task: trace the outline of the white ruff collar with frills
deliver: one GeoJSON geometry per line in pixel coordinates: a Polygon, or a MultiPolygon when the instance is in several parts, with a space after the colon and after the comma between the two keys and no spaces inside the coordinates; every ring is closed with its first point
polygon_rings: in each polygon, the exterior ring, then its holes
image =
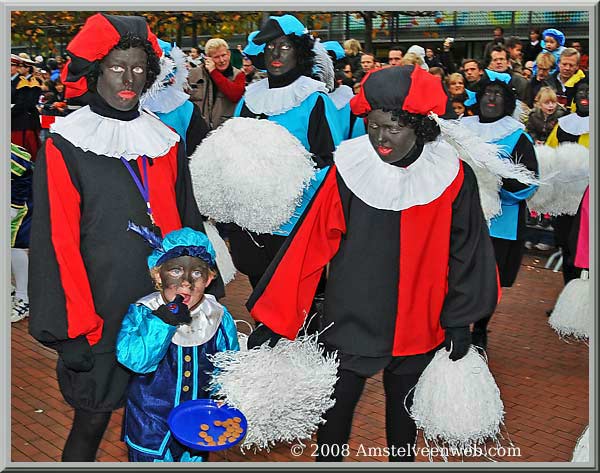
{"type": "Polygon", "coordinates": [[[519,129],[524,130],[525,126],[521,123],[510,116],[506,116],[494,122],[488,123],[481,123],[478,116],[468,116],[460,118],[460,123],[466,127],[486,142],[495,142],[510,135],[519,129]]]}
{"type": "Polygon", "coordinates": [[[347,186],[358,198],[371,207],[382,210],[401,211],[417,205],[425,205],[437,199],[453,181],[458,174],[460,165],[458,154],[452,146],[441,139],[425,144],[422,153],[416,161],[404,168],[385,163],[380,158],[371,144],[368,135],[363,136],[342,142],[334,153],[334,161],[338,171],[347,186]]]}
{"type": "Polygon", "coordinates": [[[284,87],[276,88],[269,88],[268,78],[263,79],[248,86],[244,98],[245,104],[252,113],[270,116],[282,114],[298,106],[309,96],[315,92],[322,92],[327,93],[326,85],[321,82],[305,76],[301,76],[290,84],[284,87]]]}
{"type": "Polygon", "coordinates": [[[155,116],[143,111],[141,112],[139,117],[129,121],[124,121],[99,115],[93,112],[88,105],[64,117],[58,117],[49,130],[60,135],[75,146],[85,151],[90,151],[98,155],[119,158],[123,157],[127,160],[134,160],[143,155],[149,158],[157,158],[165,155],[180,139],[179,135],[164,124],[155,116]]]}

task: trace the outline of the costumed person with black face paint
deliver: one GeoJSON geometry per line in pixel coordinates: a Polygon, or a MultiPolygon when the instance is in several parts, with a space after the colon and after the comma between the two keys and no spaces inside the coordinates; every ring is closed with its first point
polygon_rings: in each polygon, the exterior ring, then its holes
{"type": "Polygon", "coordinates": [[[163,53],[160,62],[161,71],[151,88],[144,93],[140,100],[142,108],[154,113],[166,124],[175,130],[181,137],[185,145],[187,157],[191,155],[210,130],[198,105],[194,104],[183,90],[187,83],[188,70],[186,66],[186,56],[180,48],[162,40],[157,39],[163,53]]]}
{"type": "MultiPolygon", "coordinates": [[[[509,75],[488,70],[477,94],[478,115],[462,118],[461,123],[487,142],[494,143],[501,147],[503,153],[497,159],[509,159],[522,164],[528,169],[537,174],[538,166],[533,141],[525,131],[525,126],[511,116],[515,109],[516,95],[510,84],[511,79],[509,75]]],[[[516,279],[525,250],[524,244],[526,225],[527,206],[526,201],[536,190],[538,186],[524,184],[515,179],[503,179],[500,194],[502,213],[491,220],[490,230],[500,279],[501,287],[511,287],[516,279]]],[[[487,317],[480,320],[473,327],[473,344],[487,349],[487,327],[492,315],[490,312],[487,317]]]]}
{"type": "MultiPolygon", "coordinates": [[[[327,95],[328,89],[324,83],[312,78],[315,54],[313,50],[314,41],[302,23],[292,15],[272,16],[263,28],[251,37],[244,51],[259,69],[267,69],[267,78],[249,85],[244,96],[237,106],[234,116],[270,120],[281,125],[294,135],[313,156],[318,168],[322,169],[332,164],[333,150],[343,140],[337,125],[337,110],[327,95]]],[[[237,269],[248,276],[252,287],[256,285],[294,224],[295,219],[272,234],[259,234],[243,229],[235,224],[226,225],[234,263],[237,269]]],[[[317,173],[317,185],[326,172],[317,173]]],[[[310,196],[304,195],[305,205],[310,196]]]]}
{"type": "MultiPolygon", "coordinates": [[[[139,111],[139,98],[151,85],[159,72],[160,47],[143,17],[96,14],[89,18],[66,48],[71,58],[62,73],[67,97],[84,97],[88,104],[52,125],[34,173],[34,202],[36,209],[32,222],[30,265],[30,332],[36,340],[58,351],[57,376],[62,395],[75,410],[73,424],[62,454],[62,461],[93,461],[112,411],[123,406],[130,372],[118,364],[115,353],[116,338],[129,303],[152,291],[153,283],[147,272],[146,259],[151,250],[141,239],[127,230],[130,219],[164,234],[185,226],[203,231],[202,220],[193,196],[187,160],[178,135],[155,117],[139,111]]],[[[213,295],[223,296],[222,280],[211,285],[213,295]]]]}
{"type": "Polygon", "coordinates": [[[117,339],[117,359],[134,373],[128,388],[123,435],[129,451],[129,462],[199,462],[208,459],[207,453],[189,449],[177,441],[171,433],[167,420],[172,409],[186,401],[209,397],[208,387],[210,374],[215,368],[207,356],[222,351],[239,350],[236,327],[233,318],[226,308],[204,291],[216,275],[216,253],[206,235],[188,228],[173,231],[161,239],[146,228],[131,224],[130,229],[144,238],[153,250],[147,260],[149,269],[157,291],[143,297],[129,307],[117,339]]]}
{"type": "Polygon", "coordinates": [[[316,461],[343,461],[343,454],[336,448],[348,443],[355,408],[367,379],[382,370],[386,399],[386,433],[388,446],[396,448],[389,461],[413,461],[417,427],[405,408],[405,399],[439,348],[445,346],[452,360],[459,360],[468,352],[471,341],[469,325],[493,312],[500,297],[493,248],[482,210],[475,173],[460,158],[456,149],[442,138],[437,124],[427,116],[432,112],[443,116],[452,110],[439,80],[419,67],[404,65],[374,71],[365,76],[361,92],[350,102],[354,113],[368,118],[368,135],[343,142],[335,152],[334,163],[314,197],[246,304],[253,318],[261,323],[248,339],[249,348],[268,342],[273,346],[282,337],[294,339],[303,324],[324,268],[329,265],[323,316],[327,329],[318,335],[328,351],[336,351],[340,362],[334,396],[336,403],[325,415],[326,423],[319,427],[317,438],[320,455],[316,461]]]}

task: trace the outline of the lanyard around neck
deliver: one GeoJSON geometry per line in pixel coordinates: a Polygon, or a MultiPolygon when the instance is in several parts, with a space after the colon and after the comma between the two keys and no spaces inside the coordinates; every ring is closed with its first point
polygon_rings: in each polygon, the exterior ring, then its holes
{"type": "Polygon", "coordinates": [[[132,177],[140,193],[146,204],[147,209],[147,213],[151,221],[152,225],[155,225],[155,221],[153,215],[149,197],[149,182],[147,172],[147,158],[144,154],[142,157],[143,177],[143,181],[140,180],[130,164],[127,160],[122,157],[120,158],[132,177]]]}

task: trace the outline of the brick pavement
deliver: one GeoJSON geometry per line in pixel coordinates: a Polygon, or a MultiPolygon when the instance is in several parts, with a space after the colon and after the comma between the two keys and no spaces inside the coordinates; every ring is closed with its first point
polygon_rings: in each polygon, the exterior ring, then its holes
{"type": "MultiPolygon", "coordinates": [[[[504,290],[503,298],[490,325],[488,356],[490,368],[498,384],[505,407],[505,425],[512,444],[520,449],[520,455],[494,459],[509,462],[559,462],[570,461],[575,443],[588,422],[588,346],[580,342],[564,343],[547,324],[546,310],[551,308],[562,286],[561,274],[543,269],[545,255],[533,253],[526,256],[515,286],[504,290]]],[[[55,377],[56,355],[33,340],[27,333],[27,320],[12,325],[11,365],[12,369],[12,421],[11,458],[13,462],[60,462],[61,449],[67,436],[73,410],[62,400],[55,377]]],[[[368,381],[355,415],[350,446],[352,454],[346,461],[387,461],[384,457],[366,448],[385,447],[383,390],[380,374],[368,381]]],[[[298,458],[291,455],[289,446],[281,445],[267,453],[262,452],[243,455],[236,448],[210,456],[212,461],[247,462],[312,462],[310,445],[298,458]]],[[[120,441],[121,410],[114,413],[100,448],[98,462],[127,462],[125,445],[120,441]]],[[[249,318],[243,304],[250,290],[247,280],[239,275],[228,287],[225,303],[236,318],[249,318]]],[[[488,461],[484,458],[451,457],[450,461],[488,461]]],[[[429,461],[425,456],[419,455],[417,461],[429,461]]],[[[419,436],[418,446],[424,446],[419,436]]],[[[442,461],[441,457],[434,457],[434,461],[442,461]]]]}

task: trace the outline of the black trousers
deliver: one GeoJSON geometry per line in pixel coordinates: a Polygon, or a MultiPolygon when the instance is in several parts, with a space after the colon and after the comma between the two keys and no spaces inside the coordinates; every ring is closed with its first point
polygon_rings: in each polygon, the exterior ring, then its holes
{"type": "MultiPolygon", "coordinates": [[[[403,371],[386,368],[383,374],[383,380],[386,403],[386,419],[385,424],[387,444],[390,452],[389,462],[413,462],[416,443],[417,430],[414,422],[407,411],[412,404],[412,391],[406,402],[405,409],[405,399],[410,390],[416,385],[421,374],[432,357],[427,356],[427,360],[416,370],[403,371]]],[[[335,405],[324,415],[326,423],[319,428],[317,435],[318,454],[316,462],[341,462],[345,457],[343,446],[347,444],[350,437],[354,411],[362,393],[367,377],[346,369],[338,369],[339,378],[334,390],[333,397],[336,401],[335,405]]],[[[376,445],[364,445],[365,450],[376,445]]]]}

